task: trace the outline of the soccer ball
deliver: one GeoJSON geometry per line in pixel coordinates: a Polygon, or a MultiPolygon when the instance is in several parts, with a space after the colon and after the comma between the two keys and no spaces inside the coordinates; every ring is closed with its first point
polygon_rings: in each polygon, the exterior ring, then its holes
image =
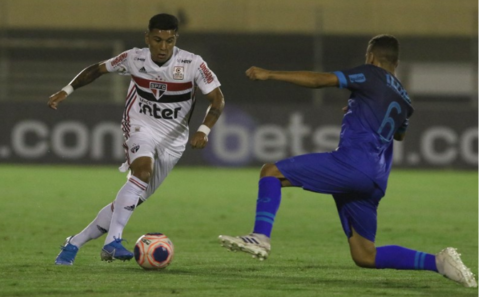
{"type": "Polygon", "coordinates": [[[147,270],[157,270],[166,268],[171,262],[173,258],[174,252],[174,247],[172,242],[168,237],[161,233],[147,233],[139,238],[136,243],[134,250],[135,259],[139,265],[143,268],[147,270]]]}

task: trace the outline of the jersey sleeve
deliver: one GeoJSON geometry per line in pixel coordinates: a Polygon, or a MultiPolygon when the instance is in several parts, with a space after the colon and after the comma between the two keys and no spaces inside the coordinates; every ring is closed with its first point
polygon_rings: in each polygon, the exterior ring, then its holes
{"type": "Polygon", "coordinates": [[[195,71],[194,79],[196,84],[204,95],[209,93],[221,85],[216,76],[209,68],[207,64],[201,57],[198,56],[197,67],[195,71]]]}
{"type": "Polygon", "coordinates": [[[132,54],[131,50],[129,50],[122,53],[117,56],[110,59],[105,62],[107,70],[107,71],[111,72],[115,72],[122,75],[130,75],[129,58],[128,60],[130,54],[132,54]]]}
{"type": "Polygon", "coordinates": [[[339,88],[343,89],[344,88],[351,90],[356,90],[360,89],[365,86],[368,82],[367,83],[368,72],[371,71],[366,65],[362,65],[351,69],[333,72],[334,75],[336,75],[339,81],[339,88]]]}

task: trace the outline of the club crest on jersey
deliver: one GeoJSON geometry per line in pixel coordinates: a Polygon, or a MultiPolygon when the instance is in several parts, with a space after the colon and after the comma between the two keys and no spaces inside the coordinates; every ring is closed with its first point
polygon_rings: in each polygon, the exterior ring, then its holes
{"type": "Polygon", "coordinates": [[[167,84],[160,83],[156,82],[150,82],[150,88],[156,99],[159,100],[163,95],[167,89],[167,84]]]}
{"type": "Polygon", "coordinates": [[[174,69],[173,74],[173,78],[176,80],[183,80],[184,78],[184,67],[182,66],[175,66],[174,69]]]}
{"type": "Polygon", "coordinates": [[[140,146],[141,145],[138,145],[134,144],[130,151],[133,153],[135,153],[139,150],[140,146]]]}

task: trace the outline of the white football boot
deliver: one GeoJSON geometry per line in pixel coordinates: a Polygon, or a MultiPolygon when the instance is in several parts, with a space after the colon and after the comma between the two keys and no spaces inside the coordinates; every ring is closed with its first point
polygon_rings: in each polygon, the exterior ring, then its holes
{"type": "Polygon", "coordinates": [[[271,247],[270,244],[270,238],[262,234],[252,233],[248,235],[234,237],[225,235],[220,235],[219,240],[222,246],[232,251],[240,251],[251,254],[253,259],[255,258],[261,261],[266,260],[270,252],[271,247]]]}
{"type": "Polygon", "coordinates": [[[474,274],[464,264],[460,259],[460,255],[455,248],[448,247],[436,254],[436,263],[438,272],[447,278],[457,282],[461,284],[466,287],[477,287],[477,283],[474,274]]]}

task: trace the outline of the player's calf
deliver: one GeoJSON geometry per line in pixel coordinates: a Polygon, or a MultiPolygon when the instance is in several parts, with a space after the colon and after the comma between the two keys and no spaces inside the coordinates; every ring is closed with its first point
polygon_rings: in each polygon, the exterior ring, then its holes
{"type": "Polygon", "coordinates": [[[352,254],[352,259],[356,265],[362,268],[375,268],[375,255],[368,254],[358,255],[359,254],[355,255],[352,254]]]}
{"type": "Polygon", "coordinates": [[[376,268],[375,264],[376,250],[374,242],[371,241],[361,236],[352,228],[352,235],[349,239],[349,245],[352,259],[357,266],[364,268],[376,268]]]}

